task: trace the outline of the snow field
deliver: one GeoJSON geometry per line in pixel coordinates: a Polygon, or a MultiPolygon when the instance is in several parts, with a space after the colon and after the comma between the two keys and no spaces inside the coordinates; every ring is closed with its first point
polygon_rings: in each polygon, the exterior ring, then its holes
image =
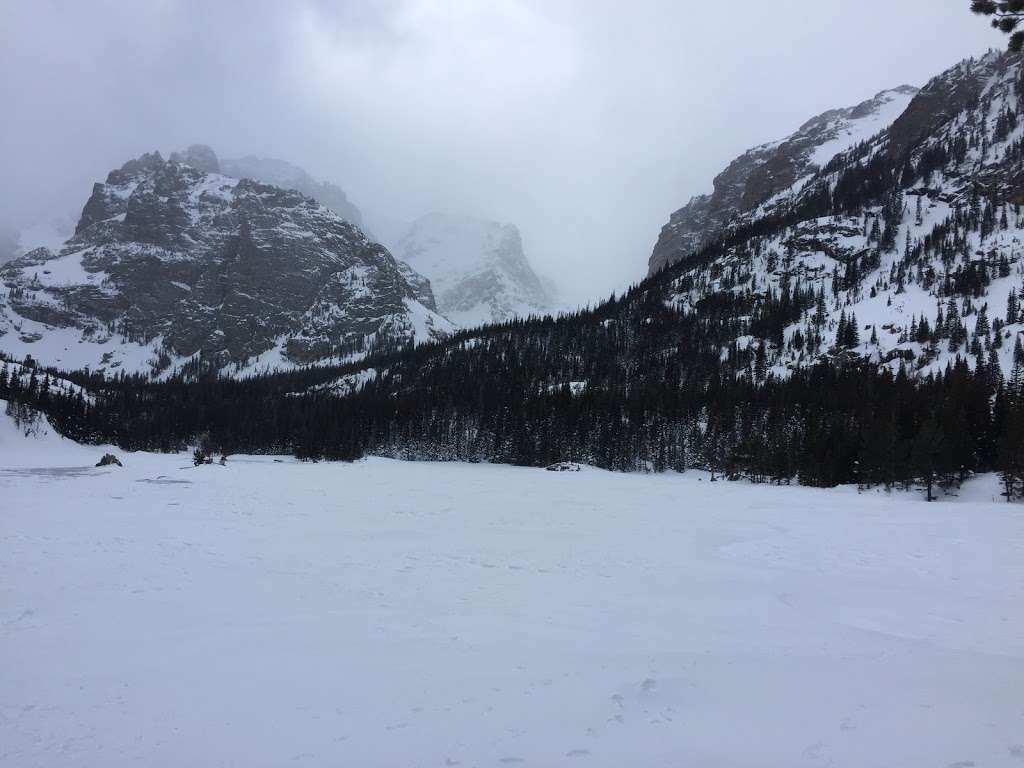
{"type": "Polygon", "coordinates": [[[710,483],[706,475],[625,475],[592,470],[569,474],[491,465],[403,463],[378,458],[346,465],[249,456],[194,469],[185,455],[120,454],[125,469],[87,469],[103,452],[44,435],[23,450],[9,429],[0,438],[0,595],[0,765],[392,766],[1021,766],[1024,759],[1024,517],[1019,506],[993,502],[994,478],[980,478],[953,503],[925,504],[908,495],[710,483]]]}

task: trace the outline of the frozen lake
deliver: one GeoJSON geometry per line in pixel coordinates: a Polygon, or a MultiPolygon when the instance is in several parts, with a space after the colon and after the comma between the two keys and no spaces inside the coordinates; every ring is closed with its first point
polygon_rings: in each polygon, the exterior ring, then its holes
{"type": "Polygon", "coordinates": [[[8,435],[1,449],[0,510],[0,766],[647,766],[1024,767],[1024,507],[992,502],[994,479],[980,478],[953,503],[926,504],[906,495],[710,483],[702,474],[650,476],[372,460],[349,465],[238,457],[225,466],[191,467],[187,457],[123,454],[124,469],[86,469],[102,452],[49,439],[24,449],[8,435]]]}

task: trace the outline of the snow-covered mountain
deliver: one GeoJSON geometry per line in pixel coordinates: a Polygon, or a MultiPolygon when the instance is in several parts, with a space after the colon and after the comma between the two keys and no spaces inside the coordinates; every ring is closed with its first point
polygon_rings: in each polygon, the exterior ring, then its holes
{"type": "Polygon", "coordinates": [[[165,161],[157,152],[130,161],[95,186],[72,236],[59,250],[37,249],[0,268],[0,350],[18,358],[28,355],[57,367],[159,372],[199,358],[212,367],[286,367],[348,356],[380,344],[437,338],[453,328],[436,310],[429,283],[331,209],[296,191],[220,174],[216,156],[208,148],[194,147],[165,161]]]}
{"type": "Polygon", "coordinates": [[[437,301],[438,311],[461,327],[469,327],[492,322],[502,322],[513,317],[553,312],[555,302],[550,285],[537,275],[524,254],[520,234],[516,226],[468,217],[431,213],[413,222],[394,246],[395,256],[429,279],[437,301]]]}
{"type": "Polygon", "coordinates": [[[746,194],[728,221],[702,220],[690,227],[677,212],[662,234],[663,243],[690,243],[671,252],[681,260],[671,271],[667,300],[679,310],[731,328],[721,350],[723,361],[757,376],[787,371],[825,357],[860,356],[919,375],[941,371],[958,357],[1008,376],[1024,351],[1016,351],[1024,337],[1024,123],[1018,118],[1024,106],[1024,72],[1020,57],[996,52],[955,66],[929,83],[908,102],[885,130],[827,159],[814,153],[808,176],[796,171],[778,183],[786,194],[746,194]],[[696,253],[691,244],[713,236],[720,238],[711,247],[696,253]]]}
{"type": "Polygon", "coordinates": [[[714,180],[712,194],[693,197],[687,205],[675,212],[662,230],[649,262],[650,275],[686,256],[721,234],[738,215],[748,214],[775,197],[790,195],[816,171],[826,166],[834,157],[887,128],[902,114],[919,89],[905,85],[881,93],[853,107],[830,110],[807,121],[793,134],[784,139],[755,147],[734,160],[714,180]]]}
{"type": "Polygon", "coordinates": [[[322,204],[372,237],[365,226],[361,211],[348,198],[345,192],[335,184],[315,179],[304,169],[286,161],[249,155],[241,158],[229,159],[221,159],[219,166],[219,172],[235,178],[249,178],[284,189],[294,189],[322,204]]]}

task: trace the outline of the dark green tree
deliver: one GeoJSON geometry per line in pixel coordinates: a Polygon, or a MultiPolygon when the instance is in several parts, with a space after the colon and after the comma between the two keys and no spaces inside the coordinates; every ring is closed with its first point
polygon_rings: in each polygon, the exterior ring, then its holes
{"type": "Polygon", "coordinates": [[[1024,31],[1017,29],[1024,19],[1024,0],[972,0],[970,4],[971,11],[976,14],[992,17],[991,22],[993,27],[1010,35],[1009,44],[1009,51],[1018,52],[1024,50],[1024,31]]]}
{"type": "Polygon", "coordinates": [[[942,465],[942,456],[945,449],[945,439],[940,428],[933,419],[929,418],[922,427],[913,444],[911,458],[914,474],[924,487],[926,491],[926,500],[930,502],[935,500],[933,491],[942,465]]]}

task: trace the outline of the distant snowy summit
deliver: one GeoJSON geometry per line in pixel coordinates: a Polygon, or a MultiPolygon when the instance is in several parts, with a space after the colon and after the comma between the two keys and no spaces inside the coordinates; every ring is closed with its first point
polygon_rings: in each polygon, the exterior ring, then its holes
{"type": "Polygon", "coordinates": [[[293,189],[316,200],[350,223],[360,228],[372,239],[371,235],[365,226],[362,214],[358,207],[349,200],[345,192],[335,184],[325,181],[319,181],[302,168],[283,160],[249,155],[241,158],[220,160],[220,173],[237,178],[249,178],[284,189],[293,189]]]}
{"type": "Polygon", "coordinates": [[[301,167],[281,159],[249,155],[239,158],[219,158],[211,147],[201,144],[194,144],[182,151],[172,153],[169,160],[189,165],[207,173],[217,173],[239,179],[250,179],[287,190],[295,190],[325,206],[348,222],[358,227],[369,236],[360,209],[349,200],[345,192],[334,183],[318,180],[301,167]]]}
{"type": "Polygon", "coordinates": [[[95,370],[157,373],[187,365],[236,370],[303,365],[358,355],[379,346],[440,338],[454,329],[437,311],[429,283],[329,207],[296,190],[224,174],[213,151],[198,144],[166,160],[157,152],[129,161],[95,185],[71,238],[57,249],[39,248],[0,267],[0,350],[19,359],[29,354],[43,363],[66,368],[89,366],[95,370]]]}
{"type": "Polygon", "coordinates": [[[457,325],[467,327],[508,320],[515,317],[549,313],[555,310],[556,300],[552,284],[536,273],[524,253],[520,233],[514,225],[468,217],[431,213],[413,222],[393,246],[396,257],[430,280],[440,313],[457,325]]]}
{"type": "Polygon", "coordinates": [[[741,215],[751,213],[772,199],[791,195],[816,172],[826,167],[833,158],[886,129],[904,112],[918,91],[915,87],[905,85],[878,93],[875,97],[853,107],[830,110],[807,121],[794,133],[782,140],[755,147],[734,160],[714,180],[712,194],[693,197],[687,205],[672,214],[669,221],[663,228],[649,261],[650,275],[689,255],[716,238],[741,215]]]}

